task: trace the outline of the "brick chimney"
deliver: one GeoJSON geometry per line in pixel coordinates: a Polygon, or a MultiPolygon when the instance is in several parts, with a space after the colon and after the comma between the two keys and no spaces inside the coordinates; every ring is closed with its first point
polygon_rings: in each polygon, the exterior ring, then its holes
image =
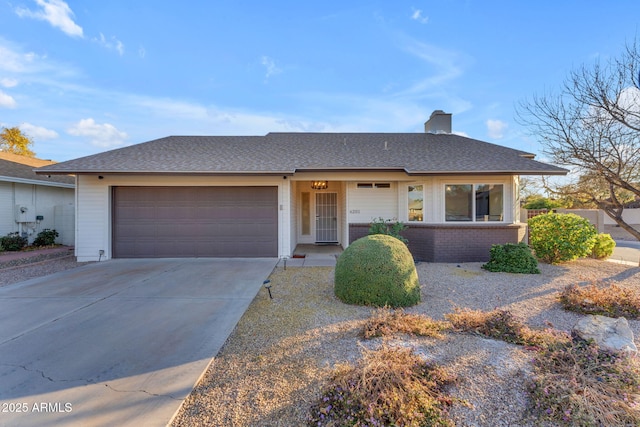
{"type": "Polygon", "coordinates": [[[428,121],[424,123],[425,133],[445,133],[450,134],[452,131],[452,114],[443,112],[442,110],[435,110],[431,115],[428,121]]]}

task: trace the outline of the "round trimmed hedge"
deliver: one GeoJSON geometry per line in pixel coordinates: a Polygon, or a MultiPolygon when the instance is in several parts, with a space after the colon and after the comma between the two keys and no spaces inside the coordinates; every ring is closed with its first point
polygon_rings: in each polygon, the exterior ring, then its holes
{"type": "Polygon", "coordinates": [[[420,300],[420,287],[413,257],[404,243],[392,236],[378,234],[364,237],[355,241],[343,251],[336,263],[334,291],[337,297],[342,301],[349,304],[398,307],[404,307],[417,304],[420,300]]]}

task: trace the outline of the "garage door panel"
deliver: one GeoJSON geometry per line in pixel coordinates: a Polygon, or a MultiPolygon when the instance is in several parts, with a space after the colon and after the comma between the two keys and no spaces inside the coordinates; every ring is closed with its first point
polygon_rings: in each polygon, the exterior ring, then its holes
{"type": "Polygon", "coordinates": [[[113,256],[122,258],[149,257],[240,257],[277,256],[277,224],[278,218],[277,187],[114,187],[113,192],[113,256]]]}

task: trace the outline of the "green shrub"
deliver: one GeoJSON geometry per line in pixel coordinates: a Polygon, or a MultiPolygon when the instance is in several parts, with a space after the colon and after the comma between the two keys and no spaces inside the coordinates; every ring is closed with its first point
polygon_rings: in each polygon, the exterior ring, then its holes
{"type": "Polygon", "coordinates": [[[369,230],[368,234],[373,235],[378,234],[389,235],[396,238],[406,244],[408,243],[408,240],[401,235],[400,233],[408,227],[402,223],[398,221],[391,223],[392,219],[386,220],[381,217],[372,221],[369,226],[369,230]]]}
{"type": "Polygon", "coordinates": [[[503,245],[492,245],[490,252],[490,261],[482,266],[483,269],[494,272],[504,272],[530,274],[539,274],[538,263],[527,244],[523,243],[515,244],[508,243],[503,245]]]}
{"type": "Polygon", "coordinates": [[[334,290],[337,297],[344,302],[350,304],[398,307],[416,305],[420,300],[420,287],[414,261],[406,245],[399,240],[391,236],[380,234],[366,236],[357,240],[344,250],[337,261],[335,269],[335,279],[334,290]]]}
{"type": "Polygon", "coordinates": [[[38,233],[36,238],[33,243],[33,246],[50,246],[55,244],[55,239],[59,236],[58,232],[54,229],[53,230],[49,229],[45,229],[38,233]]]}
{"type": "Polygon", "coordinates": [[[616,245],[615,241],[612,239],[610,234],[605,233],[601,233],[596,236],[596,240],[592,250],[591,257],[598,259],[604,259],[610,257],[613,253],[614,249],[616,245]]]}
{"type": "Polygon", "coordinates": [[[530,242],[536,256],[546,262],[553,264],[572,260],[590,255],[596,240],[597,231],[593,225],[586,219],[574,214],[561,214],[551,213],[537,216],[528,221],[529,226],[530,242]]]}
{"type": "Polygon", "coordinates": [[[558,208],[562,206],[562,203],[558,201],[539,196],[533,197],[529,199],[523,207],[530,210],[547,209],[551,210],[552,209],[558,208]]]}
{"type": "Polygon", "coordinates": [[[7,251],[19,251],[27,245],[28,239],[25,237],[20,236],[18,232],[14,232],[0,238],[0,245],[7,251]]]}

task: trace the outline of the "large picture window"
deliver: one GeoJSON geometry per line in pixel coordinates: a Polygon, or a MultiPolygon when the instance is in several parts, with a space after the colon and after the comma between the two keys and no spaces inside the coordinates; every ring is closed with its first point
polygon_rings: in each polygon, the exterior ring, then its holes
{"type": "Polygon", "coordinates": [[[423,221],[424,203],[424,192],[423,185],[410,185],[408,188],[408,213],[409,211],[408,220],[411,221],[423,221]]]}
{"type": "Polygon", "coordinates": [[[471,222],[504,221],[504,195],[503,184],[447,184],[445,187],[445,221],[469,221],[471,222]]]}

